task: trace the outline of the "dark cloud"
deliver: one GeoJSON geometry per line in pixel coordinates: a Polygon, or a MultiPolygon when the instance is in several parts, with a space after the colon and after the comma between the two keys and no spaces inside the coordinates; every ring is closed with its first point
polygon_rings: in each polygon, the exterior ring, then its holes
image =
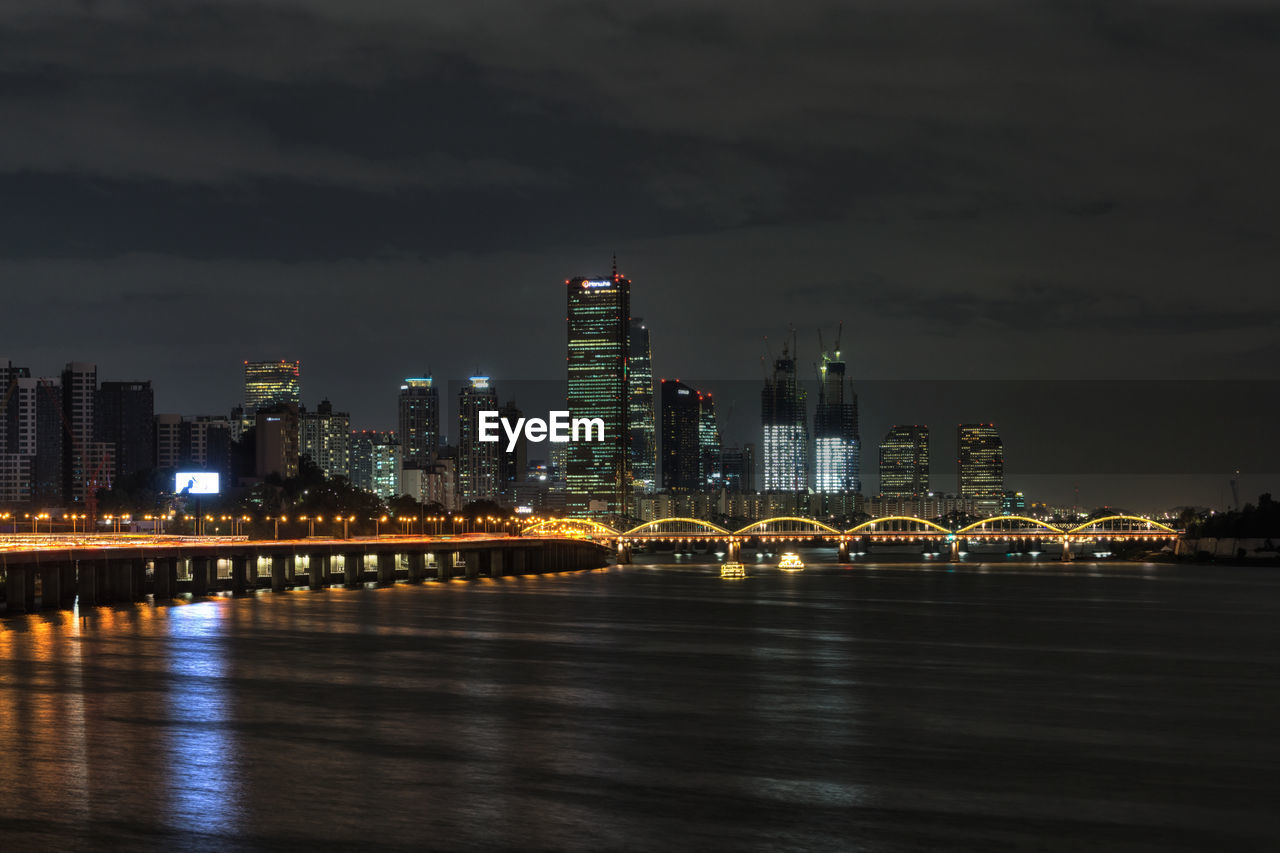
{"type": "Polygon", "coordinates": [[[1280,8],[1253,0],[1084,3],[904,0],[778,3],[774,0],[424,4],[415,0],[242,0],[238,2],[11,0],[0,9],[0,286],[12,307],[0,321],[9,356],[48,373],[70,357],[98,359],[106,375],[153,376],[162,408],[209,411],[236,402],[236,365],[247,356],[302,356],[309,399],[327,395],[371,425],[389,425],[395,377],[410,370],[559,377],[564,277],[603,271],[614,249],[635,282],[634,310],[650,322],[659,372],[756,380],[765,334],[777,341],[794,321],[809,352],[817,329],[845,320],[847,348],[857,377],[1095,376],[1124,364],[1140,375],[1273,377],[1275,330],[1280,131],[1274,109],[1280,72],[1280,8]]]}

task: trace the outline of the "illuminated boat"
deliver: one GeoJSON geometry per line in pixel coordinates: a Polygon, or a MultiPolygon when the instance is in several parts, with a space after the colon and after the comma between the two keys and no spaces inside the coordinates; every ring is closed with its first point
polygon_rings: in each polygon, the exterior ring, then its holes
{"type": "Polygon", "coordinates": [[[741,562],[731,561],[721,565],[721,577],[727,579],[740,579],[746,577],[745,567],[741,562]]]}
{"type": "Polygon", "coordinates": [[[783,554],[781,560],[778,565],[778,568],[785,571],[800,571],[804,569],[804,564],[795,553],[788,552],[783,554]]]}

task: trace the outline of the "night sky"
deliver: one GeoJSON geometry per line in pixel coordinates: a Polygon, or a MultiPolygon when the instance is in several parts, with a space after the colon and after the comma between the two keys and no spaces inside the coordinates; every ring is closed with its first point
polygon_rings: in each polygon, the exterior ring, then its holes
{"type": "MultiPolygon", "coordinates": [[[[1277,400],[1280,243],[1280,8],[1269,2],[738,2],[424,2],[420,0],[250,0],[218,3],[9,0],[0,9],[0,355],[48,375],[70,359],[97,361],[102,379],[153,379],[159,411],[223,412],[240,400],[242,359],[301,358],[304,404],[328,397],[360,427],[392,427],[399,378],[430,370],[443,381],[481,370],[502,381],[564,379],[564,279],[608,272],[611,252],[633,284],[633,312],[651,325],[656,373],[703,385],[760,379],[765,334],[775,351],[794,322],[805,366],[844,320],[843,348],[855,380],[1249,380],[1243,400],[1277,400]]],[[[1164,471],[1200,473],[1218,490],[1232,464],[1258,474],[1253,495],[1280,466],[1263,416],[1185,399],[1209,386],[1194,384],[1143,405],[1148,444],[1179,459],[1164,471]],[[1197,457],[1186,447],[1208,422],[1236,439],[1240,460],[1197,457]]],[[[874,429],[926,413],[909,398],[880,397],[874,429]]],[[[1019,437],[1024,469],[1054,469],[1052,442],[1019,437]]],[[[961,421],[1013,417],[959,405],[936,419],[939,434],[961,421]]],[[[1129,417],[1119,439],[1132,441],[1139,420],[1129,417]]],[[[1166,502],[1210,501],[1197,491],[1166,502]]]]}

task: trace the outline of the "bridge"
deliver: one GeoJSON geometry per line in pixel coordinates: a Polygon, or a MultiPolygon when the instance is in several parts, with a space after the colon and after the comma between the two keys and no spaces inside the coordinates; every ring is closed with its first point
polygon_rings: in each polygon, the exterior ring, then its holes
{"type": "Polygon", "coordinates": [[[62,609],[141,600],[152,594],[157,601],[188,593],[198,597],[216,592],[246,593],[260,588],[278,591],[301,587],[321,589],[338,583],[354,589],[370,582],[385,586],[396,583],[527,574],[600,568],[614,562],[611,547],[578,537],[534,535],[389,536],[334,539],[250,540],[244,537],[111,535],[59,536],[6,536],[0,539],[0,564],[8,613],[23,613],[41,609],[62,609]]]}
{"type": "Polygon", "coordinates": [[[871,519],[843,530],[816,519],[788,516],[762,519],[734,531],[702,519],[678,517],[653,520],[619,531],[601,522],[582,518],[547,519],[526,527],[524,533],[601,542],[616,548],[618,563],[629,563],[634,546],[671,545],[675,547],[724,543],[729,559],[738,559],[743,544],[835,544],[841,562],[848,561],[852,552],[866,553],[873,544],[935,544],[940,552],[944,545],[952,558],[956,560],[966,544],[1004,542],[1021,551],[1048,551],[1047,545],[1060,544],[1064,558],[1075,544],[1145,541],[1155,544],[1175,540],[1182,532],[1146,517],[1121,514],[1097,518],[1066,527],[1024,516],[1010,515],[994,516],[952,529],[937,522],[912,516],[891,516],[871,519]]]}

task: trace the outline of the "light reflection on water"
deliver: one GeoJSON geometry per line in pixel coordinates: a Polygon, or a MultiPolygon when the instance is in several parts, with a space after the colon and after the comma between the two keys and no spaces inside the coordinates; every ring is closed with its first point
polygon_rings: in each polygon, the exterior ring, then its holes
{"type": "Polygon", "coordinates": [[[754,566],[747,581],[721,582],[715,564],[684,563],[377,590],[302,591],[156,607],[149,603],[0,621],[0,849],[110,849],[305,850],[383,846],[396,849],[765,849],[1066,847],[1247,848],[1276,835],[1274,767],[1280,756],[1271,715],[1280,694],[1280,575],[1255,569],[1132,566],[814,565],[793,576],[754,566]]]}

